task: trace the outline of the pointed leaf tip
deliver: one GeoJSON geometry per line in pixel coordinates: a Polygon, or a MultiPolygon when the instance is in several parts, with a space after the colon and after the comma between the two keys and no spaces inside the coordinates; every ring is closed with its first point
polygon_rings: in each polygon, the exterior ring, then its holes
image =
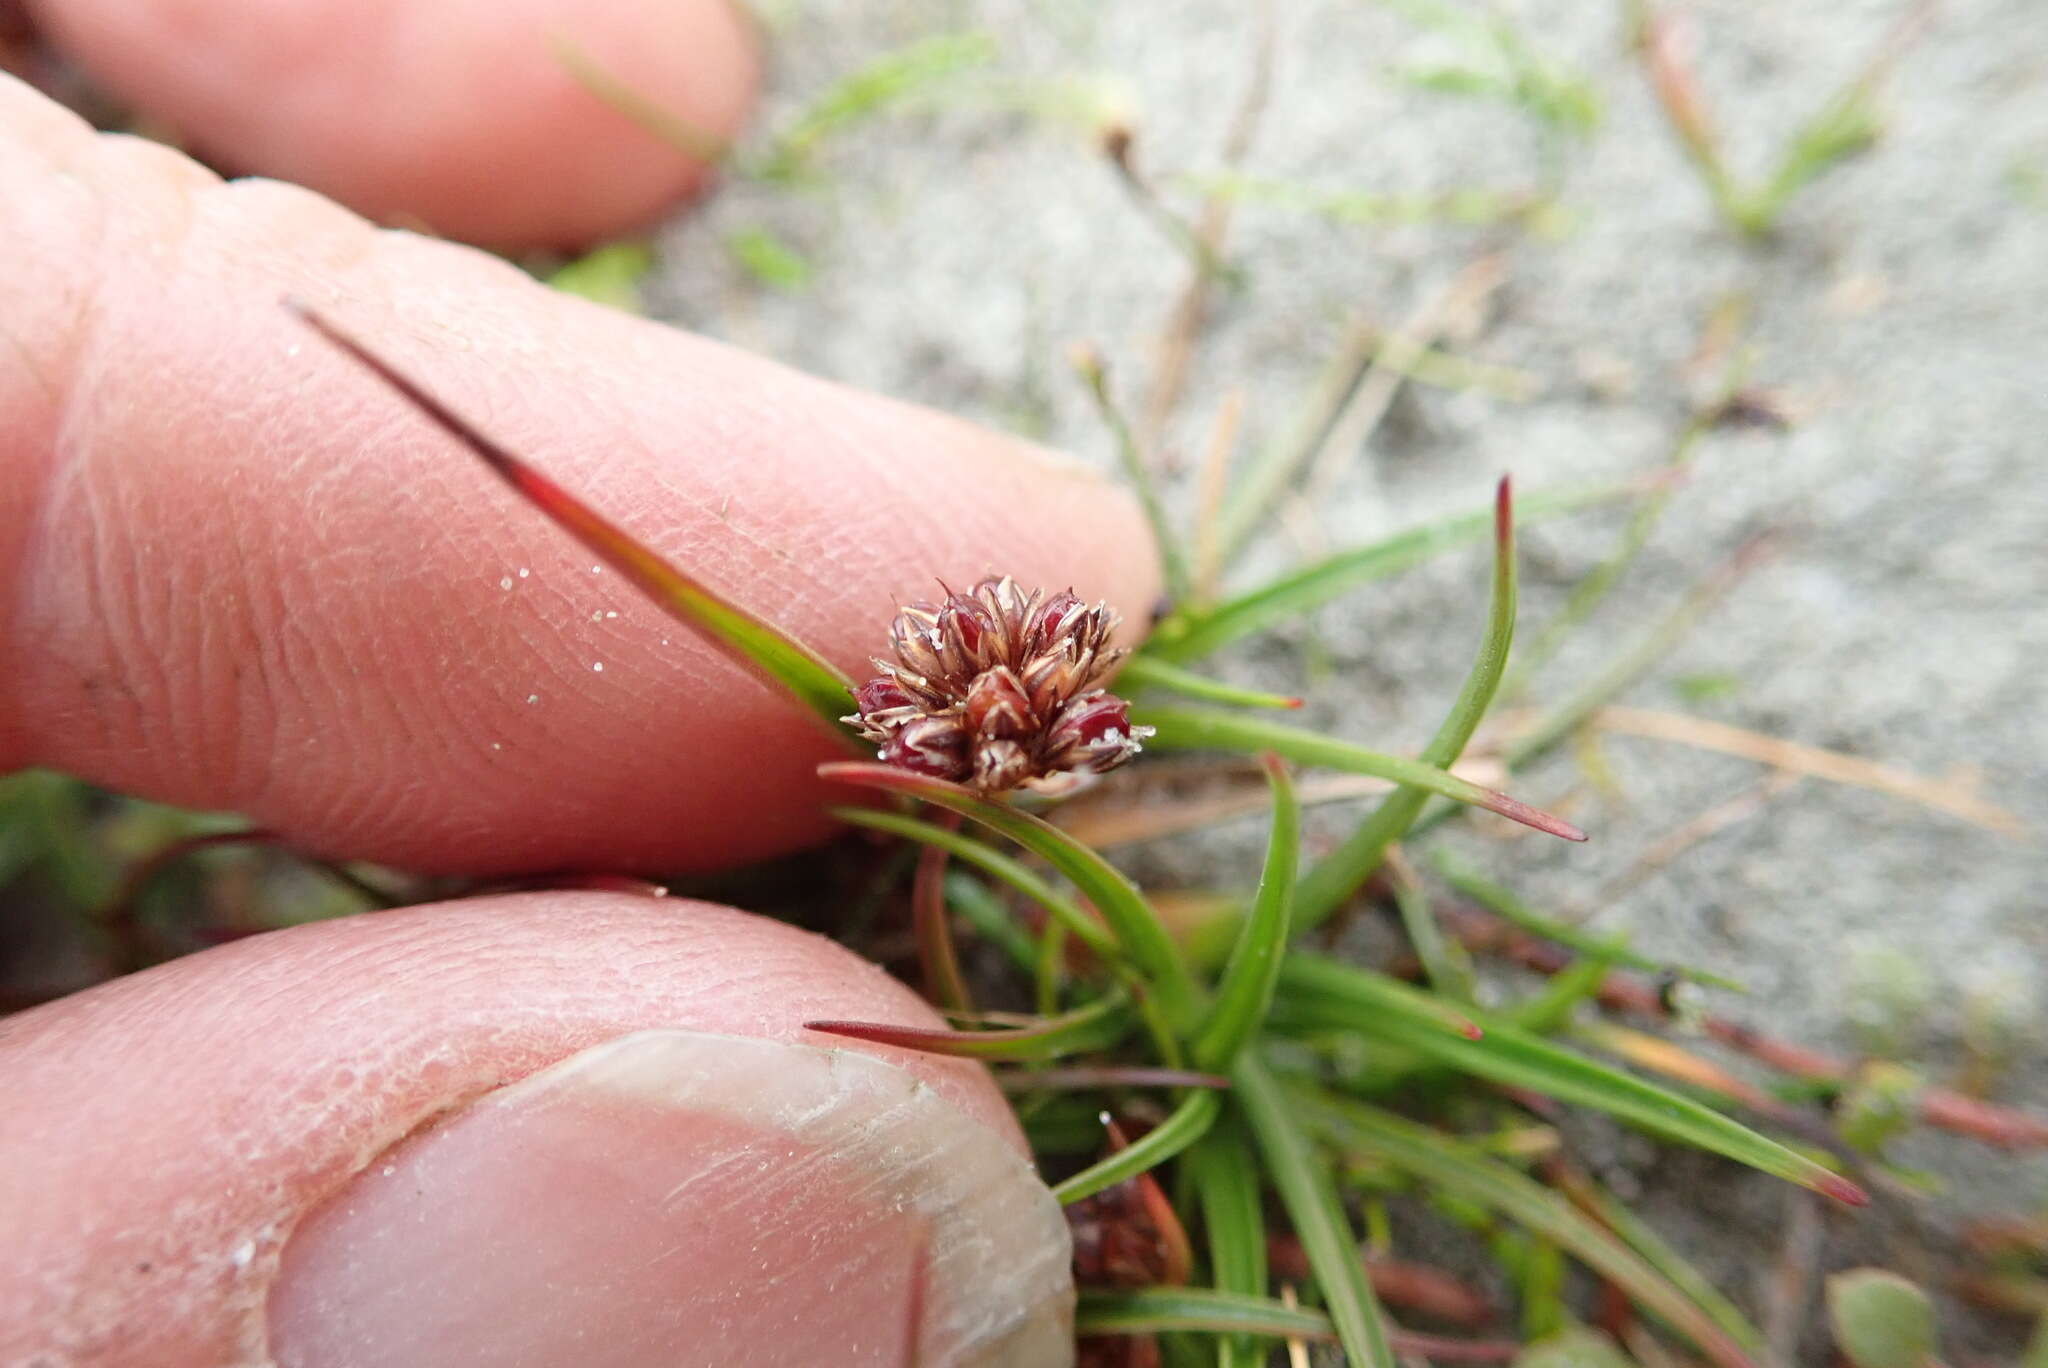
{"type": "Polygon", "coordinates": [[[1574,842],[1585,842],[1590,838],[1583,830],[1569,822],[1494,790],[1484,790],[1485,796],[1477,805],[1531,828],[1574,842]]]}
{"type": "Polygon", "coordinates": [[[1859,1185],[1837,1175],[1829,1174],[1815,1180],[1814,1189],[1823,1195],[1853,1207],[1865,1207],[1869,1205],[1869,1196],[1859,1185]]]}

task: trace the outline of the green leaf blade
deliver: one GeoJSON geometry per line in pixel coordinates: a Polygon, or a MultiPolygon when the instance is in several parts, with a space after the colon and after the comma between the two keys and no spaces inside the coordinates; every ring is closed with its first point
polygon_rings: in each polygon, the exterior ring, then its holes
{"type": "Polygon", "coordinates": [[[1265,861],[1252,909],[1244,923],[1221,978],[1211,1010],[1190,1044],[1190,1056],[1197,1068],[1225,1070],[1262,1024],[1277,984],[1290,933],[1292,899],[1300,838],[1300,808],[1292,785],[1279,758],[1267,754],[1261,759],[1273,797],[1272,824],[1265,861]]]}
{"type": "Polygon", "coordinates": [[[331,343],[381,379],[424,416],[474,454],[511,487],[670,614],[748,670],[801,703],[850,749],[861,749],[841,719],[853,706],[851,682],[811,648],[726,598],[663,559],[616,524],[482,432],[339,327],[303,303],[287,299],[286,306],[331,343]]]}
{"type": "MultiPolygon", "coordinates": [[[[1499,688],[1512,646],[1516,614],[1517,587],[1512,486],[1507,476],[1497,486],[1493,520],[1495,550],[1488,618],[1480,649],[1457,699],[1420,757],[1426,764],[1447,770],[1459,758],[1499,688]]],[[[1408,832],[1430,797],[1428,788],[1408,782],[1380,803],[1353,834],[1306,874],[1297,898],[1297,930],[1311,928],[1324,922],[1378,867],[1388,848],[1408,832]]],[[[1586,839],[1574,827],[1570,839],[1586,839]]]]}
{"type": "Polygon", "coordinates": [[[1013,841],[1050,863],[1090,900],[1135,969],[1146,977],[1168,1020],[1178,1031],[1187,1029],[1199,1009],[1199,995],[1177,947],[1134,885],[1098,854],[1046,822],[957,785],[897,767],[869,763],[837,762],[819,766],[820,777],[923,799],[956,812],[1013,841]]]}
{"type": "MultiPolygon", "coordinates": [[[[1143,705],[1132,708],[1132,721],[1156,729],[1147,745],[1160,750],[1216,749],[1253,754],[1268,750],[1301,764],[1331,768],[1386,779],[1416,792],[1415,809],[1432,793],[1462,803],[1482,807],[1535,829],[1570,841],[1585,841],[1586,834],[1572,824],[1506,795],[1458,777],[1436,764],[1380,752],[1310,731],[1257,718],[1202,708],[1165,705],[1143,705]]],[[[1383,802],[1382,809],[1402,794],[1396,793],[1383,802]]]]}
{"type": "Polygon", "coordinates": [[[1397,1368],[1382,1315],[1329,1169],[1313,1149],[1277,1079],[1254,1051],[1240,1055],[1233,1071],[1233,1093],[1265,1161],[1268,1177],[1279,1194],[1303,1246],[1342,1348],[1356,1368],[1397,1368]]]}
{"type": "Polygon", "coordinates": [[[1190,1090],[1171,1115],[1135,1142],[1055,1186],[1052,1193],[1062,1205],[1070,1205],[1152,1169],[1194,1144],[1207,1132],[1223,1108],[1219,1092],[1211,1089],[1190,1090]]]}
{"type": "Polygon", "coordinates": [[[1304,1086],[1287,1090],[1284,1096],[1318,1119],[1336,1141],[1391,1164],[1459,1196],[1499,1212],[1572,1253],[1579,1260],[1612,1280],[1640,1305],[1693,1341],[1720,1368],[1758,1368],[1745,1351],[1710,1317],[1611,1234],[1572,1208],[1568,1202],[1503,1162],[1470,1152],[1446,1135],[1370,1105],[1304,1086]]]}
{"type": "Polygon", "coordinates": [[[1479,1039],[1445,1032],[1419,1022],[1418,1015],[1434,998],[1394,979],[1297,952],[1282,970],[1281,989],[1290,1010],[1398,1044],[1436,1062],[1509,1086],[1526,1088],[1560,1100],[1601,1110],[1671,1140],[1713,1152],[1856,1206],[1867,1200],[1859,1188],[1811,1160],[1688,1097],[1565,1050],[1506,1021],[1472,1012],[1483,1032],[1479,1039]]]}

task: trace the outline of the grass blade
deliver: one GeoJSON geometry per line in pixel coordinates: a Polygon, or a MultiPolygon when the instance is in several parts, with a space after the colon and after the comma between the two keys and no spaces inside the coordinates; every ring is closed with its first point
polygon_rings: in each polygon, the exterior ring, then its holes
{"type": "Polygon", "coordinates": [[[853,708],[850,681],[814,651],[761,618],[727,600],[658,556],[622,529],[462,418],[343,330],[302,302],[286,299],[286,306],[323,337],[375,374],[426,417],[468,449],[514,489],[676,619],[724,651],[741,665],[802,703],[851,748],[862,749],[839,719],[853,708]]]}
{"type": "Polygon", "coordinates": [[[1090,900],[1134,967],[1145,978],[1174,1030],[1187,1030],[1199,1008],[1199,994],[1176,946],[1134,885],[1102,857],[1043,820],[983,797],[961,786],[896,767],[870,763],[838,762],[819,766],[820,777],[918,798],[958,813],[1019,844],[1052,865],[1090,900]]]}
{"type": "Polygon", "coordinates": [[[972,1001],[954,947],[943,888],[947,853],[941,846],[927,846],[921,849],[912,884],[912,924],[925,994],[943,1010],[955,1014],[972,1011],[972,1001]]]}
{"type": "Polygon", "coordinates": [[[975,936],[996,945],[1019,969],[1028,974],[1035,970],[1036,948],[1030,936],[1018,924],[1008,907],[980,880],[964,871],[949,871],[944,881],[943,892],[948,906],[968,924],[975,936]]]}
{"type": "Polygon", "coordinates": [[[1406,935],[1430,985],[1439,996],[1461,1003],[1478,1001],[1471,961],[1463,946],[1444,937],[1426,892],[1399,846],[1389,846],[1386,855],[1394,898],[1406,935]]]}
{"type": "Polygon", "coordinates": [[[1627,1205],[1586,1176],[1560,1165],[1547,1174],[1573,1203],[1595,1221],[1605,1226],[1750,1354],[1763,1352],[1765,1336],[1696,1268],[1689,1263],[1627,1205]]]}
{"type": "Polygon", "coordinates": [[[1688,1338],[1720,1368],[1757,1368],[1744,1350],[1708,1314],[1615,1237],[1574,1209],[1567,1201],[1506,1164],[1471,1152],[1448,1136],[1366,1104],[1304,1086],[1284,1094],[1287,1101],[1305,1104],[1335,1141],[1399,1167],[1451,1193],[1495,1210],[1565,1249],[1623,1289],[1633,1300],[1688,1338]]]}
{"type": "Polygon", "coordinates": [[[1811,1160],[1688,1097],[1565,1050],[1506,1021],[1472,1012],[1485,1034],[1478,1039],[1447,1033],[1417,1019],[1420,1013],[1437,1005],[1431,995],[1393,979],[1316,956],[1296,953],[1282,967],[1281,990],[1290,1018],[1343,1027],[1402,1046],[1435,1062],[1508,1086],[1525,1088],[1559,1100],[1599,1109],[1665,1138],[1713,1152],[1856,1206],[1868,1201],[1860,1188],[1811,1160]]]}
{"type": "Polygon", "coordinates": [[[1134,1023],[1126,994],[1114,990],[1097,1001],[1032,1026],[992,1031],[961,1031],[842,1020],[806,1021],[804,1029],[929,1053],[992,1060],[1040,1060],[1111,1048],[1122,1041],[1134,1023]]]}
{"type": "Polygon", "coordinates": [[[1381,1313],[1331,1173],[1312,1146],[1295,1115],[1293,1104],[1256,1051],[1241,1053],[1233,1070],[1234,1095],[1264,1159],[1267,1175],[1280,1196],[1303,1247],[1342,1348],[1355,1368],[1396,1368],[1381,1313]]]}
{"type": "Polygon", "coordinates": [[[1034,901],[1100,958],[1113,962],[1123,954],[1115,938],[1090,914],[1020,862],[966,835],[898,813],[856,807],[835,807],[829,815],[849,824],[887,832],[947,850],[952,855],[976,866],[1034,901]]]}
{"type": "MultiPolygon", "coordinates": [[[[1494,697],[1506,667],[1514,632],[1517,595],[1512,489],[1505,476],[1497,486],[1494,513],[1495,554],[1488,620],[1479,653],[1453,706],[1422,753],[1421,760],[1440,769],[1455,764],[1494,697]]],[[[1382,801],[1354,833],[1306,874],[1297,898],[1297,931],[1317,926],[1354,893],[1379,865],[1389,847],[1407,833],[1429,798],[1427,789],[1403,780],[1403,787],[1382,801]]],[[[1569,838],[1584,840],[1582,832],[1569,838]]]]}
{"type": "Polygon", "coordinates": [[[1191,578],[1178,535],[1168,522],[1154,476],[1137,444],[1136,436],[1109,393],[1107,369],[1100,355],[1091,347],[1077,347],[1071,359],[1075,372],[1085,384],[1104,424],[1110,429],[1124,476],[1136,495],[1153,534],[1167,595],[1173,604],[1187,602],[1191,589],[1191,578]]]}
{"type": "MultiPolygon", "coordinates": [[[[1186,1177],[1199,1205],[1208,1248],[1209,1265],[1219,1293],[1263,1299],[1267,1285],[1266,1237],[1258,1168],[1250,1147],[1234,1118],[1226,1117],[1183,1160],[1186,1177]]],[[[1230,1336],[1217,1345],[1217,1368],[1260,1368],[1266,1357],[1263,1345],[1248,1336],[1230,1336]]]]}
{"type": "Polygon", "coordinates": [[[1240,706],[1289,710],[1302,708],[1305,700],[1298,696],[1284,695],[1237,687],[1186,671],[1157,659],[1141,654],[1129,659],[1117,677],[1120,692],[1130,693],[1137,688],[1154,687],[1194,699],[1240,706]]]}
{"type": "MultiPolygon", "coordinates": [[[[1229,600],[1208,611],[1170,618],[1161,624],[1141,650],[1140,657],[1175,664],[1199,658],[1247,635],[1287,624],[1360,585],[1410,569],[1442,553],[1481,539],[1495,522],[1492,511],[1457,515],[1407,530],[1381,541],[1331,556],[1229,600]]],[[[1517,513],[1524,522],[1636,496],[1645,490],[1641,481],[1631,481],[1540,493],[1518,501],[1517,513]]]]}
{"type": "Polygon", "coordinates": [[[1330,1317],[1312,1309],[1292,1308],[1266,1297],[1195,1288],[1161,1288],[1113,1292],[1083,1291],[1076,1309],[1077,1335],[1130,1335],[1177,1331],[1242,1332],[1269,1336],[1329,1339],[1334,1335],[1330,1317]]]}
{"type": "Polygon", "coordinates": [[[1453,888],[1530,934],[1578,952],[1646,972],[1666,974],[1740,993],[1748,991],[1739,982],[1705,971],[1650,958],[1626,949],[1614,939],[1597,936],[1538,913],[1515,893],[1440,853],[1434,862],[1440,874],[1453,888]]]}
{"type": "MultiPolygon", "coordinates": [[[[1215,749],[1254,754],[1268,750],[1302,764],[1333,768],[1390,780],[1404,787],[1384,800],[1375,817],[1411,789],[1415,792],[1414,809],[1431,793],[1484,808],[1538,830],[1572,841],[1585,841],[1586,834],[1573,825],[1512,798],[1459,777],[1432,763],[1374,751],[1318,733],[1253,717],[1193,707],[1144,705],[1132,709],[1132,720],[1157,729],[1148,745],[1161,750],[1215,749]]],[[[1341,849],[1316,868],[1323,869],[1343,853],[1341,849]]],[[[1376,842],[1381,850],[1401,833],[1395,830],[1386,842],[1376,842]]],[[[1323,883],[1334,887],[1336,881],[1327,873],[1323,883]]]]}
{"type": "Polygon", "coordinates": [[[1282,762],[1270,754],[1261,758],[1273,796],[1273,819],[1265,861],[1252,909],[1243,925],[1220,980],[1212,1009],[1190,1043],[1190,1058],[1198,1069],[1225,1070],[1259,1029],[1269,1007],[1289,938],[1291,904],[1300,838],[1299,804],[1282,762]]]}
{"type": "Polygon", "coordinates": [[[1186,1149],[1206,1133],[1222,1110],[1221,1094],[1214,1089],[1191,1089],[1169,1116],[1140,1139],[1053,1187],[1053,1195],[1063,1205],[1069,1205],[1151,1170],[1186,1149]]]}

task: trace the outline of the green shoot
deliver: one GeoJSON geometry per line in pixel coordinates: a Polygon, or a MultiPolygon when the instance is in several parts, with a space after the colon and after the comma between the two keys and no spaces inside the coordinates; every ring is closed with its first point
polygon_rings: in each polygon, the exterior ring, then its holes
{"type": "Polygon", "coordinates": [[[1153,535],[1169,599],[1176,604],[1187,601],[1191,590],[1190,574],[1178,533],[1170,525],[1152,472],[1126,419],[1110,394],[1106,364],[1093,347],[1077,346],[1071,353],[1072,368],[1085,385],[1103,422],[1110,430],[1121,470],[1138,498],[1153,535]]]}
{"type": "Polygon", "coordinates": [[[1135,886],[1102,857],[1044,821],[956,785],[899,768],[871,763],[839,762],[819,766],[820,777],[918,798],[957,812],[1015,842],[1049,862],[1087,897],[1104,919],[1135,968],[1151,983],[1168,1022],[1178,1031],[1192,1023],[1200,998],[1181,955],[1135,886]]]}
{"type": "Polygon", "coordinates": [[[1162,751],[1217,749],[1253,754],[1267,749],[1299,764],[1322,766],[1384,779],[1414,789],[1420,800],[1434,794],[1488,810],[1535,829],[1573,842],[1587,840],[1585,833],[1572,824],[1498,792],[1459,777],[1429,762],[1381,753],[1309,731],[1238,714],[1188,707],[1152,705],[1132,708],[1132,720],[1157,729],[1148,745],[1162,751]]]}
{"type": "Polygon", "coordinates": [[[1189,1089],[1180,1104],[1167,1118],[1136,1141],[1053,1187],[1053,1195],[1063,1205],[1070,1205],[1158,1166],[1201,1139],[1221,1112],[1220,1093],[1210,1088],[1189,1089]]]}
{"type": "Polygon", "coordinates": [[[1129,692],[1144,688],[1156,688],[1190,698],[1237,706],[1285,710],[1299,709],[1305,703],[1301,697],[1242,688],[1188,672],[1142,652],[1130,658],[1116,677],[1121,691],[1129,692]]]}
{"type": "Polygon", "coordinates": [[[1291,1103],[1305,1108],[1338,1144],[1416,1175],[1450,1194],[1495,1210],[1560,1246],[1623,1289],[1638,1304],[1687,1337],[1720,1368],[1758,1368],[1742,1347],[1709,1315],[1619,1240],[1572,1208],[1569,1203],[1503,1162],[1478,1155],[1444,1135],[1373,1106],[1341,1098],[1322,1089],[1297,1087],[1282,1094],[1291,1103]]]}
{"type": "Polygon", "coordinates": [[[1190,1060],[1200,1069],[1226,1070],[1263,1023],[1278,978],[1290,931],[1290,912],[1299,843],[1299,806],[1284,767],[1277,757],[1268,755],[1261,758],[1273,796],[1273,818],[1264,868],[1250,914],[1245,920],[1220,981],[1210,1013],[1190,1042],[1190,1060]]]}
{"type": "Polygon", "coordinates": [[[1859,1187],[1802,1155],[1677,1092],[1576,1055],[1507,1022],[1469,1009],[1484,1034],[1478,1039],[1443,1031],[1417,1014],[1436,1005],[1435,997],[1391,978],[1299,952],[1289,958],[1280,977],[1288,1021],[1344,1028],[1400,1046],[1432,1061],[1506,1086],[1525,1088],[1559,1100],[1601,1110],[1662,1137],[1722,1155],[1852,1205],[1864,1205],[1868,1199],[1859,1187]]]}
{"type": "MultiPolygon", "coordinates": [[[[1488,619],[1478,655],[1457,698],[1420,757],[1428,765],[1444,769],[1457,761],[1492,700],[1506,668],[1514,632],[1517,592],[1512,491],[1506,476],[1497,487],[1494,515],[1494,563],[1488,619]]],[[[1383,800],[1352,835],[1308,872],[1297,895],[1297,929],[1317,927],[1378,868],[1387,849],[1402,838],[1421,812],[1430,792],[1423,786],[1403,780],[1403,787],[1383,800]]]]}
{"type": "Polygon", "coordinates": [[[804,704],[821,723],[850,749],[861,749],[840,719],[851,708],[851,682],[815,651],[671,565],[623,529],[483,433],[346,332],[302,302],[287,299],[285,306],[339,349],[357,361],[487,465],[499,477],[671,615],[752,672],[804,704]]]}
{"type": "Polygon", "coordinates": [[[1327,1162],[1319,1155],[1296,1115],[1296,1107],[1256,1050],[1240,1054],[1233,1072],[1233,1095],[1265,1163],[1267,1178],[1278,1192],[1304,1250],[1342,1349],[1356,1368],[1397,1368],[1382,1314],[1365,1271],[1357,1242],[1327,1162]]]}

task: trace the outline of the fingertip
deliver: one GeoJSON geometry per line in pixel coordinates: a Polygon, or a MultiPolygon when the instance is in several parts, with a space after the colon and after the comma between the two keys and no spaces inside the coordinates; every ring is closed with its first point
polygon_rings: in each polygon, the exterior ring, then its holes
{"type": "Polygon", "coordinates": [[[583,5],[573,0],[448,0],[426,7],[400,0],[323,0],[285,5],[240,0],[42,0],[38,11],[54,38],[115,91],[234,171],[296,181],[329,195],[374,219],[426,227],[442,235],[502,248],[569,248],[638,228],[701,186],[714,159],[707,153],[734,138],[753,102],[759,76],[757,34],[730,0],[583,5]],[[613,84],[702,136],[706,150],[691,156],[592,91],[592,80],[613,84]]]}

